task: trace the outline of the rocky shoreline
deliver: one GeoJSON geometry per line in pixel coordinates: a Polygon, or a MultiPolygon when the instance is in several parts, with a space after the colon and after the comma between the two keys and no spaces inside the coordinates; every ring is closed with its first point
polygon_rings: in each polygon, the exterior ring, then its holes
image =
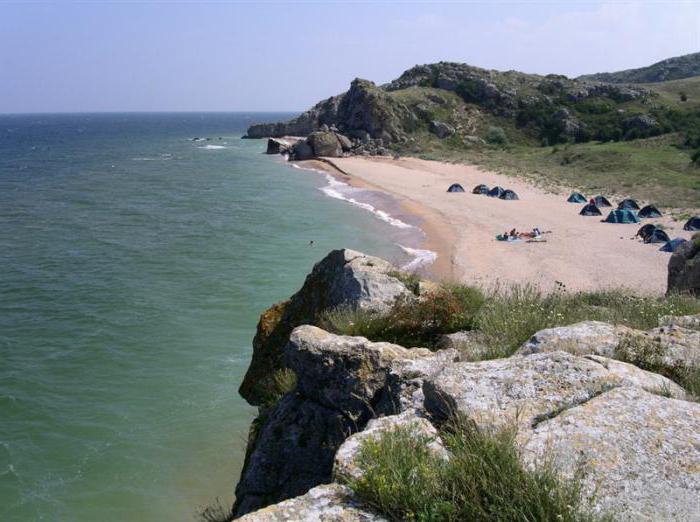
{"type": "Polygon", "coordinates": [[[515,422],[525,465],[550,457],[561,474],[568,475],[580,463],[587,469],[582,494],[594,497],[594,512],[611,512],[620,520],[700,520],[700,406],[677,382],[624,361],[644,355],[629,352],[629,346],[658,346],[658,371],[670,376],[677,367],[700,367],[700,316],[661,317],[658,327],[646,332],[594,321],[539,331],[511,357],[477,362],[464,355],[479,348],[464,334],[447,335],[437,351],[333,334],[315,326],[324,312],[342,307],[383,313],[398,299],[416,303],[435,289],[431,282],[409,283],[386,261],[349,250],[338,250],[319,261],[297,294],[265,311],[258,326],[251,365],[240,390],[244,398],[261,409],[248,449],[231,516],[248,521],[290,520],[383,520],[344,484],[362,472],[355,463],[361,443],[404,425],[430,438],[436,452],[445,452],[435,429],[448,414],[459,412],[485,431],[515,422]],[[273,404],[264,402],[278,381],[273,377],[291,369],[295,376],[294,385],[273,404]]]}

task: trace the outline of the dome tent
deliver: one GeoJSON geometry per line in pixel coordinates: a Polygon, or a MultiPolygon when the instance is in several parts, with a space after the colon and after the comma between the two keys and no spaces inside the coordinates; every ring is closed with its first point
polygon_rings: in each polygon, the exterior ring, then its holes
{"type": "Polygon", "coordinates": [[[612,207],[612,205],[609,201],[608,199],[601,195],[598,195],[591,199],[593,199],[593,203],[598,207],[612,207]]]}
{"type": "Polygon", "coordinates": [[[489,191],[487,195],[490,197],[500,197],[504,190],[501,186],[496,186],[489,190],[489,191]]]}
{"type": "Polygon", "coordinates": [[[583,207],[579,213],[580,215],[587,216],[598,216],[602,215],[602,213],[598,207],[594,204],[589,203],[583,207]]]}
{"type": "Polygon", "coordinates": [[[473,194],[487,195],[489,192],[489,188],[487,185],[483,184],[478,184],[480,185],[475,186],[472,191],[473,194]]]}
{"type": "Polygon", "coordinates": [[[638,213],[638,217],[643,218],[655,218],[662,217],[662,213],[654,206],[648,205],[642,208],[638,213]]]}
{"type": "Polygon", "coordinates": [[[447,190],[447,192],[453,193],[454,192],[465,192],[464,188],[459,184],[457,183],[455,183],[451,185],[450,186],[447,190]]]}
{"type": "Polygon", "coordinates": [[[509,189],[505,189],[498,198],[505,200],[518,200],[519,198],[517,194],[512,190],[509,189]]]}
{"type": "Polygon", "coordinates": [[[687,231],[700,231],[700,216],[694,216],[687,221],[683,228],[687,231]]]}
{"type": "Polygon", "coordinates": [[[681,245],[685,244],[688,240],[681,238],[676,238],[669,241],[662,246],[658,251],[667,252],[672,252],[670,253],[676,252],[681,245]]]}
{"type": "Polygon", "coordinates": [[[644,239],[644,243],[666,243],[670,241],[670,238],[666,232],[660,228],[657,227],[648,237],[644,239]]]}
{"type": "Polygon", "coordinates": [[[628,198],[623,200],[619,203],[617,208],[621,210],[639,210],[639,206],[636,201],[630,198],[628,198]]]}
{"type": "Polygon", "coordinates": [[[617,209],[611,211],[608,215],[604,221],[607,223],[624,223],[628,224],[633,223],[639,223],[639,220],[634,212],[630,210],[624,209],[617,209]]]}
{"type": "Polygon", "coordinates": [[[644,225],[637,231],[636,236],[638,236],[645,240],[656,230],[657,226],[654,224],[647,224],[645,225],[644,225]]]}
{"type": "Polygon", "coordinates": [[[586,203],[587,201],[586,197],[582,194],[578,192],[572,192],[570,196],[568,197],[567,202],[572,203],[586,203]]]}

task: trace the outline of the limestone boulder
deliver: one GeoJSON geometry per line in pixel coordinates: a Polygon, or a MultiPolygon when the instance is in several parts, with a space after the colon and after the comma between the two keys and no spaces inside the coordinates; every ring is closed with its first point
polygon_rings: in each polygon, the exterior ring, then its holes
{"type": "Polygon", "coordinates": [[[238,519],[242,522],[287,522],[291,521],[310,522],[382,522],[386,520],[359,502],[353,493],[348,487],[333,483],[319,486],[310,490],[305,494],[270,506],[248,514],[238,519]]]}
{"type": "Polygon", "coordinates": [[[598,321],[584,321],[572,325],[545,329],[534,334],[515,354],[522,355],[559,351],[565,351],[577,355],[593,354],[608,357],[614,357],[617,349],[623,336],[631,334],[633,330],[623,326],[613,325],[598,321]]]}
{"type": "Polygon", "coordinates": [[[618,387],[540,423],[524,437],[524,458],[530,463],[541,462],[545,455],[562,474],[571,477],[578,469],[583,471],[583,493],[586,497],[594,495],[594,511],[612,514],[616,520],[641,521],[679,521],[700,520],[700,404],[661,397],[635,387],[618,387]]]}
{"type": "Polygon", "coordinates": [[[485,358],[489,355],[490,350],[482,334],[477,331],[461,331],[449,334],[445,334],[439,337],[436,344],[441,349],[451,349],[457,351],[461,361],[477,361],[485,358]]]}
{"type": "Polygon", "coordinates": [[[453,126],[447,123],[433,120],[430,125],[430,131],[438,137],[438,138],[443,139],[447,138],[455,134],[456,130],[453,126]]]}
{"type": "Polygon", "coordinates": [[[665,377],[641,370],[633,365],[596,356],[579,357],[565,352],[549,352],[473,363],[462,362],[443,367],[440,371],[424,380],[425,409],[436,418],[445,418],[456,413],[466,416],[485,429],[492,429],[516,425],[521,428],[526,429],[569,408],[586,402],[612,388],[623,386],[637,386],[651,391],[668,393],[675,397],[686,398],[686,391],[665,377]]]}
{"type": "Polygon", "coordinates": [[[387,311],[397,299],[413,300],[416,296],[398,278],[391,276],[397,269],[386,261],[351,250],[345,249],[331,252],[315,266],[306,279],[302,288],[287,301],[275,305],[262,314],[253,343],[252,360],[239,390],[241,396],[254,405],[263,404],[274,384],[275,377],[284,366],[282,356],[290,334],[295,327],[304,324],[317,324],[324,313],[337,308],[362,309],[377,312],[387,311]]]}
{"type": "Polygon", "coordinates": [[[320,157],[341,157],[343,150],[341,144],[334,132],[326,131],[318,131],[310,134],[306,140],[311,147],[315,156],[320,157]]]}
{"type": "Polygon", "coordinates": [[[693,329],[700,329],[700,315],[688,315],[684,316],[664,316],[660,318],[659,322],[659,326],[676,326],[684,328],[693,329]]]}
{"type": "Polygon", "coordinates": [[[276,138],[269,138],[267,144],[266,154],[291,154],[293,145],[292,141],[276,138]]]}
{"type": "Polygon", "coordinates": [[[314,156],[314,152],[307,140],[300,140],[293,145],[291,152],[290,158],[294,160],[301,161],[312,159],[314,156]]]}

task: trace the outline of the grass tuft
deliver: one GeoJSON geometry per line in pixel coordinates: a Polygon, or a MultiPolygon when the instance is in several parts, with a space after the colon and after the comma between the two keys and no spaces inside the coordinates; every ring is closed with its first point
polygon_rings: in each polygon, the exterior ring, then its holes
{"type": "Polygon", "coordinates": [[[486,433],[467,421],[451,421],[441,431],[441,436],[450,454],[449,460],[442,458],[428,450],[429,438],[414,433],[412,429],[403,427],[386,433],[379,439],[365,442],[359,453],[359,465],[363,472],[361,477],[350,482],[349,486],[367,503],[391,520],[437,521],[591,521],[608,519],[587,514],[582,500],[581,473],[576,473],[573,479],[562,478],[546,460],[531,469],[524,467],[515,438],[515,430],[505,430],[494,433],[486,433]]]}

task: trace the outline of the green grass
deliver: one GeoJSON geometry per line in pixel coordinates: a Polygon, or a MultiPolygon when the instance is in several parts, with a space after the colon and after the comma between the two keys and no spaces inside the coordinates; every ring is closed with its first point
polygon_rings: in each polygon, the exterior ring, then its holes
{"type": "Polygon", "coordinates": [[[685,389],[695,401],[700,402],[700,367],[680,364],[670,367],[663,362],[664,348],[657,340],[650,338],[644,338],[637,336],[624,336],[616,351],[614,358],[633,364],[639,368],[665,376],[685,389]]]}
{"type": "Polygon", "coordinates": [[[641,84],[641,86],[656,92],[659,94],[659,102],[672,107],[691,110],[700,108],[700,77],[697,76],[689,78],[649,84],[641,84]],[[680,93],[686,93],[687,99],[685,102],[681,101],[680,93]]]}
{"type": "Polygon", "coordinates": [[[494,521],[591,521],[604,519],[586,513],[586,506],[581,494],[581,475],[577,474],[573,479],[565,479],[545,460],[532,469],[525,468],[521,461],[514,430],[485,433],[466,421],[449,422],[441,431],[441,436],[450,454],[448,461],[432,453],[427,447],[430,439],[404,427],[386,433],[379,439],[365,442],[359,453],[359,465],[364,475],[349,484],[362,500],[392,521],[494,521]]]}
{"type": "Polygon", "coordinates": [[[461,285],[445,285],[439,290],[421,298],[417,303],[399,302],[386,314],[381,315],[362,311],[337,310],[326,315],[321,325],[325,330],[344,335],[359,335],[374,341],[393,342],[407,347],[422,346],[434,349],[440,335],[463,330],[474,330],[479,332],[488,349],[484,358],[508,357],[539,330],[566,325],[585,320],[599,320],[640,329],[649,329],[657,326],[660,317],[666,315],[684,315],[700,313],[700,300],[685,295],[672,295],[667,297],[635,296],[624,290],[616,290],[593,292],[569,292],[562,290],[552,293],[544,293],[535,287],[527,285],[496,288],[487,293],[472,287],[461,285]]]}

